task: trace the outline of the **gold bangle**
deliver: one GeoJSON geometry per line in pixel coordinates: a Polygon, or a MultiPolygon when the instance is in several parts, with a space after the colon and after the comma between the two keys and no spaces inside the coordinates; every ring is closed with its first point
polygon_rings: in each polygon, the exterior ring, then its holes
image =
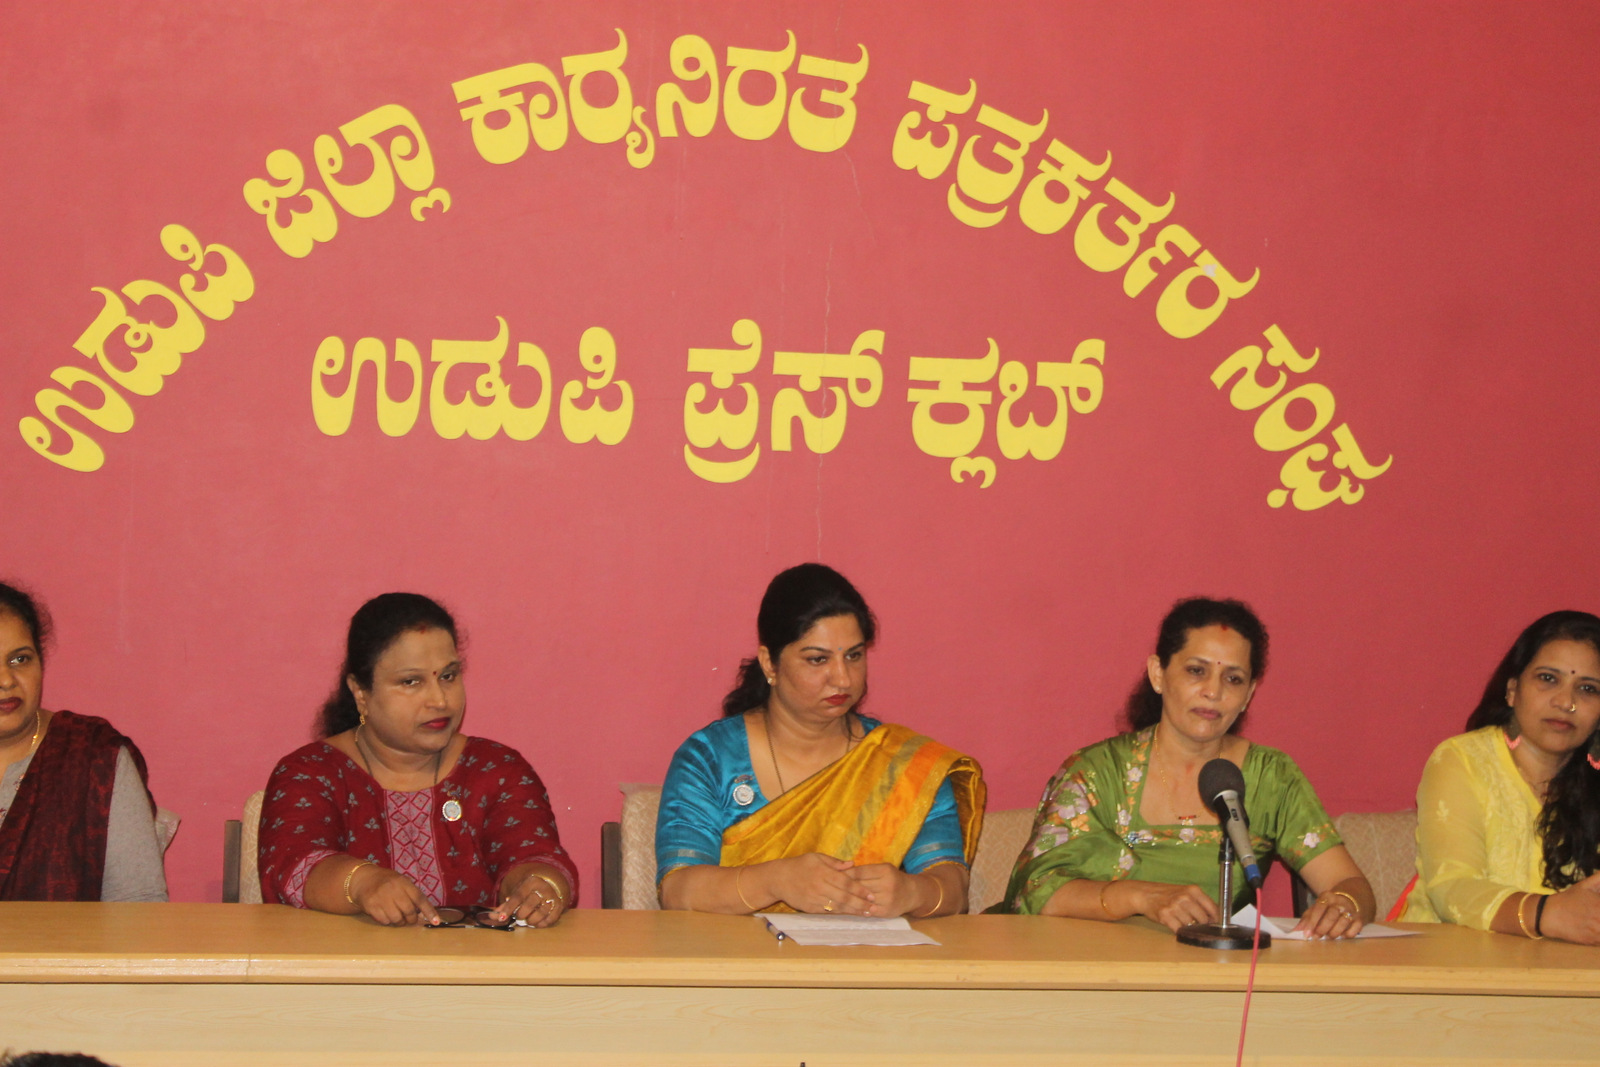
{"type": "Polygon", "coordinates": [[[1337,890],[1332,890],[1329,894],[1334,896],[1343,897],[1350,902],[1354,910],[1350,914],[1351,918],[1361,919],[1361,908],[1359,902],[1349,893],[1337,890]]]}
{"type": "Polygon", "coordinates": [[[534,873],[529,876],[529,880],[535,879],[542,880],[552,888],[556,895],[554,899],[564,907],[566,906],[566,897],[560,885],[553,879],[546,875],[538,873],[534,873]]]}
{"type": "Polygon", "coordinates": [[[929,910],[929,911],[918,916],[912,916],[918,918],[925,918],[933,916],[939,909],[942,905],[944,897],[944,890],[942,881],[933,875],[929,874],[928,877],[932,877],[938,887],[939,893],[937,901],[929,910]]]}
{"type": "Polygon", "coordinates": [[[348,871],[343,884],[344,894],[348,902],[354,906],[359,906],[353,897],[351,891],[353,878],[356,872],[365,866],[378,866],[374,861],[366,860],[361,860],[348,871]]]}
{"type": "Polygon", "coordinates": [[[750,904],[748,900],[744,897],[740,883],[745,867],[741,866],[736,869],[735,886],[736,892],[742,904],[753,914],[757,911],[756,907],[750,904]]]}
{"type": "Polygon", "coordinates": [[[1525,893],[1519,902],[1516,911],[1518,925],[1525,937],[1534,940],[1544,939],[1543,935],[1529,929],[1524,918],[1525,905],[1536,895],[1530,893],[1525,893]]]}
{"type": "Polygon", "coordinates": [[[1114,882],[1112,881],[1103,882],[1102,888],[1099,894],[1099,905],[1110,921],[1118,921],[1116,916],[1110,910],[1106,902],[1106,893],[1114,882]]]}

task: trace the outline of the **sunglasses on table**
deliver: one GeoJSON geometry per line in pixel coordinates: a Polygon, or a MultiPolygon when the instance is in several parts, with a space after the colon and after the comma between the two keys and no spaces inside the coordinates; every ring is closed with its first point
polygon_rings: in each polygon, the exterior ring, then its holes
{"type": "Polygon", "coordinates": [[[470,908],[438,907],[436,911],[441,921],[437,924],[424,924],[425,928],[438,929],[453,927],[470,927],[503,930],[510,930],[516,927],[516,919],[514,915],[509,915],[502,921],[494,921],[494,909],[480,906],[470,908]]]}

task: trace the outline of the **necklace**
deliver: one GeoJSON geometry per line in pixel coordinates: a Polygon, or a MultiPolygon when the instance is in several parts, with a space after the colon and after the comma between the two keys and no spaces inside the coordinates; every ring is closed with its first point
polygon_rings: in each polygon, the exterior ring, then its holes
{"type": "Polygon", "coordinates": [[[1517,757],[1517,751],[1512,751],[1512,761],[1518,772],[1535,796],[1542,802],[1545,798],[1553,775],[1538,779],[1529,771],[1517,757]]]}
{"type": "MultiPolygon", "coordinates": [[[[1174,781],[1164,770],[1158,768],[1158,772],[1169,795],[1169,801],[1175,809],[1177,805],[1177,790],[1174,781]]],[[[1159,728],[1153,735],[1151,751],[1149,762],[1151,766],[1155,766],[1155,760],[1159,745],[1159,728]]],[[[1180,825],[1191,826],[1199,819],[1197,814],[1177,814],[1180,825]]]]}
{"type": "MultiPolygon", "coordinates": [[[[30,759],[38,747],[42,730],[43,721],[42,716],[42,709],[36,709],[36,726],[30,742],[28,753],[22,758],[26,760],[30,759]]],[[[25,768],[19,777],[17,785],[19,790],[28,769],[31,769],[31,764],[29,768],[25,768]]],[[[8,808],[0,807],[0,820],[7,814],[8,808]]]]}
{"type": "MultiPolygon", "coordinates": [[[[764,711],[764,725],[769,752],[773,767],[778,780],[780,796],[787,792],[772,740],[771,719],[770,712],[764,711]]],[[[843,719],[847,743],[844,755],[848,755],[852,749],[855,741],[854,732],[850,725],[850,712],[843,719]]]]}
{"type": "MultiPolygon", "coordinates": [[[[461,820],[463,813],[462,804],[456,799],[450,796],[441,806],[441,814],[447,822],[455,822],[461,820]]],[[[358,752],[361,756],[363,767],[367,774],[376,781],[376,777],[372,773],[363,737],[364,723],[355,730],[355,741],[358,752]]],[[[443,749],[435,754],[432,791],[437,792],[442,759],[443,749]]]]}
{"type": "MultiPolygon", "coordinates": [[[[36,709],[36,726],[32,736],[27,754],[23,757],[24,761],[31,759],[39,744],[42,731],[43,722],[42,709],[36,709]]],[[[31,765],[24,769],[18,780],[18,788],[20,789],[21,783],[31,765]]],[[[7,809],[0,808],[0,816],[3,816],[7,809]]]]}

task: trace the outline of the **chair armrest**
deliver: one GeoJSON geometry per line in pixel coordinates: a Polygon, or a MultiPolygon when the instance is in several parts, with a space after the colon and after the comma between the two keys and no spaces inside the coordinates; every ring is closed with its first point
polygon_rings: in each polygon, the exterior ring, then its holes
{"type": "Polygon", "coordinates": [[[602,909],[622,909],[622,861],[621,824],[617,821],[608,821],[601,825],[601,859],[602,909]]]}
{"type": "Polygon", "coordinates": [[[224,824],[223,850],[222,899],[223,903],[238,903],[240,890],[240,855],[242,839],[242,820],[226,820],[224,824]]]}

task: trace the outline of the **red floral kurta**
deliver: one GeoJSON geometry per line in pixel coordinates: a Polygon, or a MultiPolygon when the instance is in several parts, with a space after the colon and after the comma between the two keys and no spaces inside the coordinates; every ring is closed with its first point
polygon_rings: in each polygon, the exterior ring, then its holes
{"type": "Polygon", "coordinates": [[[410,793],[383,790],[354,760],[325,742],[314,742],[290,754],[273,770],[263,803],[258,854],[263,901],[303,907],[306,878],[320,860],[341,853],[376,862],[411,877],[435,906],[495,906],[499,878],[514,866],[536,860],[563,871],[577,900],[577,870],[561,846],[545,787],[529,763],[515,750],[490,740],[468,736],[463,753],[450,774],[435,787],[410,793]],[[462,806],[462,819],[453,823],[444,819],[441,808],[451,798],[462,806]]]}

